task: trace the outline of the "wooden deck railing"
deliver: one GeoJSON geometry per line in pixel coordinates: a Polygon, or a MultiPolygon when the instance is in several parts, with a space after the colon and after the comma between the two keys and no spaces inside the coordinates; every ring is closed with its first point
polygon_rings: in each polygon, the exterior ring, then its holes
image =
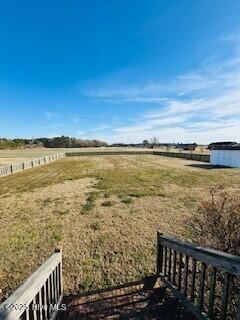
{"type": "MultiPolygon", "coordinates": [[[[235,256],[214,250],[197,246],[190,243],[181,241],[163,236],[159,232],[157,235],[157,275],[189,311],[193,313],[197,318],[202,320],[211,319],[227,319],[240,320],[240,257],[235,256]]],[[[58,310],[61,309],[61,303],[63,291],[62,278],[62,251],[58,250],[28,278],[28,280],[0,305],[0,320],[42,320],[55,319],[58,310]]]]}
{"type": "Polygon", "coordinates": [[[199,319],[229,319],[240,320],[240,289],[239,285],[240,275],[240,257],[214,250],[197,246],[190,243],[177,240],[163,236],[159,232],[157,235],[157,272],[160,278],[165,284],[182,303],[190,311],[199,319]]]}
{"type": "Polygon", "coordinates": [[[23,320],[42,320],[53,319],[56,315],[60,301],[61,303],[63,289],[62,284],[62,254],[61,250],[55,250],[55,253],[31,275],[25,283],[20,287],[6,300],[0,305],[0,320],[17,320],[19,319],[23,320]]]}

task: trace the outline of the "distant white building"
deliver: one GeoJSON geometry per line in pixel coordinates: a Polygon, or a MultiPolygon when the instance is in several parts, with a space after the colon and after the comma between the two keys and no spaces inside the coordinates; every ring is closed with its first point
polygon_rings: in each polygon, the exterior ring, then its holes
{"type": "Polygon", "coordinates": [[[232,167],[240,168],[240,144],[235,144],[231,146],[222,146],[216,147],[213,149],[211,151],[210,161],[211,165],[216,165],[232,167]]]}

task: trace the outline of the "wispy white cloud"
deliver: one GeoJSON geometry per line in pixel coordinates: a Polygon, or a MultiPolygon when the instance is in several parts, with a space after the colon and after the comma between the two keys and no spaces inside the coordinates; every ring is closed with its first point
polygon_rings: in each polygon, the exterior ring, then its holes
{"type": "Polygon", "coordinates": [[[80,115],[77,113],[70,113],[66,115],[69,121],[75,124],[79,124],[79,123],[81,119],[80,115]]]}
{"type": "Polygon", "coordinates": [[[103,131],[108,130],[112,127],[111,126],[106,124],[101,124],[96,127],[90,130],[90,131],[95,132],[103,131]]]}
{"type": "Polygon", "coordinates": [[[50,124],[42,126],[40,127],[42,128],[56,130],[60,130],[66,127],[66,124],[64,123],[50,123],[50,124]]]}
{"type": "Polygon", "coordinates": [[[62,103],[48,99],[42,98],[39,99],[46,104],[56,107],[61,108],[63,106],[62,103]]]}
{"type": "Polygon", "coordinates": [[[189,99],[183,100],[169,99],[161,109],[148,112],[141,116],[132,124],[115,128],[114,132],[117,133],[111,138],[118,141],[127,141],[132,142],[143,138],[149,138],[156,135],[161,141],[195,141],[205,143],[215,140],[240,140],[240,91],[231,91],[231,92],[209,98],[197,99],[189,99]]]}
{"type": "Polygon", "coordinates": [[[127,141],[132,142],[153,136],[157,136],[160,140],[171,141],[175,140],[188,141],[195,141],[205,143],[215,140],[240,140],[240,33],[227,36],[223,36],[219,41],[231,41],[233,48],[232,56],[227,59],[221,60],[212,57],[204,60],[199,69],[180,75],[171,81],[163,82],[154,82],[139,86],[130,84],[118,87],[103,87],[87,90],[83,93],[91,97],[112,105],[117,104],[125,105],[142,103],[146,105],[147,111],[143,114],[139,114],[134,120],[125,125],[113,128],[111,137],[105,137],[112,141],[127,141]]]}
{"type": "Polygon", "coordinates": [[[165,82],[154,82],[139,86],[130,84],[118,87],[111,86],[82,90],[82,95],[83,94],[96,99],[111,103],[122,103],[137,102],[162,104],[165,101],[169,99],[169,97],[182,97],[189,94],[197,96],[211,95],[219,93],[221,90],[225,90],[235,88],[240,85],[240,53],[239,56],[235,56],[230,59],[219,64],[217,62],[207,65],[206,62],[197,70],[180,75],[171,81],[165,82]]]}
{"type": "Polygon", "coordinates": [[[187,115],[180,115],[182,116],[162,117],[151,119],[145,119],[145,117],[142,117],[142,124],[138,123],[130,126],[126,126],[113,129],[114,132],[123,133],[135,133],[133,132],[139,133],[145,131],[151,131],[156,128],[157,129],[168,127],[179,124],[184,123],[187,119],[187,115]]]}
{"type": "Polygon", "coordinates": [[[80,137],[82,137],[86,135],[86,132],[81,130],[78,130],[77,132],[77,136],[80,137]]]}
{"type": "Polygon", "coordinates": [[[48,120],[53,120],[61,118],[63,116],[59,113],[58,113],[50,111],[45,111],[43,112],[45,116],[48,120]]]}

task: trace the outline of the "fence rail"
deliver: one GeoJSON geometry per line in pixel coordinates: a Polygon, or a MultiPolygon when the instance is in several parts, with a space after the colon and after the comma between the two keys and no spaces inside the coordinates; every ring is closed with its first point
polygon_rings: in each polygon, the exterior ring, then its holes
{"type": "Polygon", "coordinates": [[[240,289],[239,285],[240,275],[240,257],[231,255],[211,249],[199,247],[189,243],[163,236],[158,232],[157,239],[157,273],[160,278],[173,293],[198,319],[233,319],[240,320],[240,289]]]}
{"type": "Polygon", "coordinates": [[[148,150],[144,151],[142,150],[126,151],[122,150],[124,151],[91,151],[73,152],[68,152],[67,151],[66,156],[70,157],[75,156],[88,156],[113,155],[134,155],[153,154],[153,152],[152,150],[148,150]]]}
{"type": "Polygon", "coordinates": [[[210,162],[210,155],[208,154],[189,153],[183,152],[176,152],[158,151],[153,151],[153,154],[156,155],[168,156],[169,157],[183,158],[188,160],[192,160],[204,162],[210,162]]]}
{"type": "Polygon", "coordinates": [[[28,169],[33,168],[37,166],[43,165],[59,159],[65,156],[64,152],[60,154],[58,154],[50,155],[46,156],[31,160],[29,160],[22,162],[13,163],[2,166],[0,166],[0,177],[12,174],[28,169]]]}
{"type": "Polygon", "coordinates": [[[160,151],[150,150],[142,151],[144,150],[134,151],[103,151],[99,150],[101,151],[91,151],[87,152],[83,151],[81,152],[68,152],[67,151],[66,156],[90,156],[111,155],[137,155],[137,154],[141,155],[145,154],[158,155],[172,157],[181,158],[191,160],[206,162],[210,162],[210,155],[206,154],[189,153],[179,152],[174,152],[160,151]]]}
{"type": "Polygon", "coordinates": [[[62,250],[55,250],[51,257],[34,272],[23,285],[16,290],[11,296],[0,305],[0,320],[26,320],[30,319],[33,320],[45,320],[54,319],[57,313],[57,311],[61,302],[63,292],[62,277],[62,250]]]}

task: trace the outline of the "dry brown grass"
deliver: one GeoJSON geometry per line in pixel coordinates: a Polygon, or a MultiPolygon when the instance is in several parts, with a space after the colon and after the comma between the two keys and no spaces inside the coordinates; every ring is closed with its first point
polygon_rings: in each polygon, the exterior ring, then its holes
{"type": "MultiPolygon", "coordinates": [[[[17,162],[21,162],[26,161],[26,158],[0,158],[0,166],[3,165],[9,164],[17,162]]],[[[31,160],[30,158],[29,160],[31,160]]]]}
{"type": "Polygon", "coordinates": [[[155,239],[157,230],[179,237],[185,237],[185,226],[183,221],[195,211],[199,204],[206,196],[209,188],[220,183],[233,193],[238,192],[240,183],[239,170],[229,169],[217,169],[209,170],[189,165],[197,163],[186,160],[155,156],[137,156],[113,156],[65,158],[45,166],[33,169],[0,179],[0,286],[2,290],[1,299],[18,287],[52,252],[56,245],[62,245],[64,254],[64,283],[66,292],[97,288],[111,285],[137,278],[155,271],[155,239]]]}
{"type": "Polygon", "coordinates": [[[34,158],[53,154],[71,152],[99,152],[107,150],[108,151],[141,151],[141,150],[145,151],[150,149],[142,148],[134,148],[132,147],[128,148],[118,147],[114,147],[108,148],[102,147],[100,148],[29,148],[23,149],[1,150],[0,148],[0,163],[5,158],[12,159],[10,160],[19,159],[34,158]]]}

